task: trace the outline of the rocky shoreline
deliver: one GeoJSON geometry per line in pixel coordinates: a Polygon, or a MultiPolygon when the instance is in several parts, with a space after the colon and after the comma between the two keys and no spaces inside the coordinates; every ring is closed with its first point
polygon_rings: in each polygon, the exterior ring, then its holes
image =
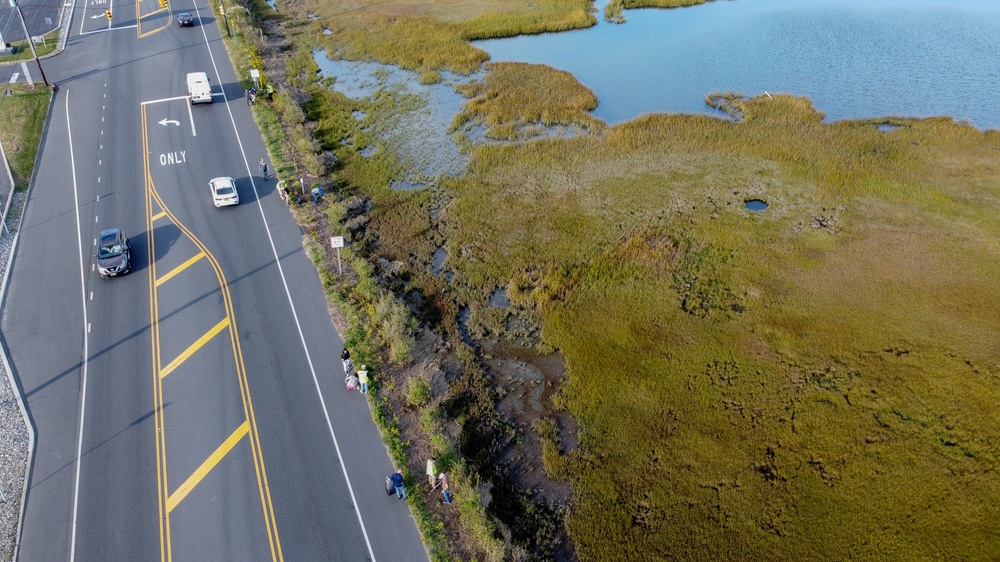
{"type": "MultiPolygon", "coordinates": [[[[7,350],[3,348],[4,359],[0,364],[0,436],[0,559],[9,560],[13,558],[17,541],[17,536],[30,454],[30,436],[20,398],[14,388],[13,374],[8,371],[7,350]]],[[[25,192],[16,192],[7,219],[8,230],[0,238],[0,279],[5,279],[21,215],[27,197],[25,192]]]]}

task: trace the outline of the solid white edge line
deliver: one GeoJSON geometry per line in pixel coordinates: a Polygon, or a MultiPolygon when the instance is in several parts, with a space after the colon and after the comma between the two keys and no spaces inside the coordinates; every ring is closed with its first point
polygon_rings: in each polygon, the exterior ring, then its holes
{"type": "MultiPolygon", "coordinates": [[[[69,562],[74,562],[79,500],[79,490],[82,447],[85,417],[88,358],[88,341],[89,337],[85,330],[83,342],[83,360],[80,396],[80,409],[78,439],[74,482],[73,505],[73,513],[71,531],[71,546],[69,562]]],[[[85,281],[83,258],[82,232],[80,220],[78,191],[69,110],[69,94],[67,89],[66,99],[67,138],[69,146],[72,182],[73,186],[75,211],[77,227],[80,270],[81,291],[83,307],[83,326],[88,328],[85,281]]]]}
{"type": "MultiPolygon", "coordinates": [[[[243,147],[228,98],[225,103],[246,168],[251,185],[255,193],[256,200],[282,282],[310,370],[325,418],[352,501],[353,506],[359,522],[367,548],[371,562],[377,562],[353,488],[335,433],[331,419],[305,339],[280,261],[253,177],[253,173],[243,147]]],[[[204,26],[200,26],[218,83],[222,83],[220,74],[204,26]]],[[[203,21],[196,3],[195,10],[198,15],[199,21],[203,21]]]]}

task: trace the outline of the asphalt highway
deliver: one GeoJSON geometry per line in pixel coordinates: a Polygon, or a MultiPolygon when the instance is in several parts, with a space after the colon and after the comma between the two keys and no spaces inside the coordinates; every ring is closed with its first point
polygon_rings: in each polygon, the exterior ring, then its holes
{"type": "Polygon", "coordinates": [[[362,395],[343,389],[339,352],[343,345],[331,322],[317,274],[302,248],[302,233],[269,182],[260,177],[256,164],[266,152],[207,4],[180,0],[162,10],[154,0],[115,4],[111,27],[104,15],[105,4],[90,0],[74,9],[66,51],[44,62],[46,74],[59,87],[52,103],[37,170],[22,224],[3,311],[2,330],[37,436],[19,552],[19,560],[424,560],[428,557],[406,503],[385,495],[383,481],[393,468],[362,395]],[[131,239],[132,272],[119,278],[103,279],[94,271],[97,233],[108,227],[121,227],[131,239]],[[213,85],[214,104],[191,106],[186,99],[185,74],[206,71],[213,85]],[[216,176],[233,176],[241,198],[239,206],[214,208],[207,181],[216,176]],[[177,28],[174,17],[182,10],[197,15],[194,28],[177,28]]]}

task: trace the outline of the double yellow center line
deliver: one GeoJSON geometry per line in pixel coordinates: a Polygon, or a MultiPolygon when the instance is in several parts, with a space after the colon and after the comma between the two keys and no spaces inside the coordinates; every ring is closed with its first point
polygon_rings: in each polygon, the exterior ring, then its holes
{"type": "Polygon", "coordinates": [[[152,177],[149,160],[149,145],[146,106],[141,105],[141,114],[144,176],[145,180],[151,340],[153,361],[158,493],[160,531],[161,561],[172,561],[170,514],[244,437],[249,439],[272,561],[282,561],[283,557],[260,444],[235,318],[229,286],[218,262],[204,244],[172,214],[156,190],[152,177]],[[163,379],[186,361],[207,343],[228,329],[245,418],[236,430],[176,489],[171,492],[169,487],[166,457],[166,429],[164,419],[163,379]],[[221,290],[225,312],[224,318],[190,345],[187,349],[164,366],[161,359],[158,293],[160,287],[203,259],[211,265],[221,290]],[[156,276],[156,244],[153,223],[164,219],[170,220],[197,248],[197,253],[161,277],[156,276]]]}

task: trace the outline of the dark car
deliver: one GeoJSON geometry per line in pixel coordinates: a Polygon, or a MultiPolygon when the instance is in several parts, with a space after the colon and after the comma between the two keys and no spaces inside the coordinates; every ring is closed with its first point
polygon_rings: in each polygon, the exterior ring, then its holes
{"type": "Polygon", "coordinates": [[[130,253],[130,243],[124,232],[118,228],[110,228],[102,231],[98,239],[97,260],[97,269],[100,275],[105,278],[126,274],[131,270],[130,253]]]}
{"type": "Polygon", "coordinates": [[[181,27],[186,27],[184,26],[192,27],[194,22],[192,15],[189,13],[179,13],[178,16],[178,25],[181,27]]]}

